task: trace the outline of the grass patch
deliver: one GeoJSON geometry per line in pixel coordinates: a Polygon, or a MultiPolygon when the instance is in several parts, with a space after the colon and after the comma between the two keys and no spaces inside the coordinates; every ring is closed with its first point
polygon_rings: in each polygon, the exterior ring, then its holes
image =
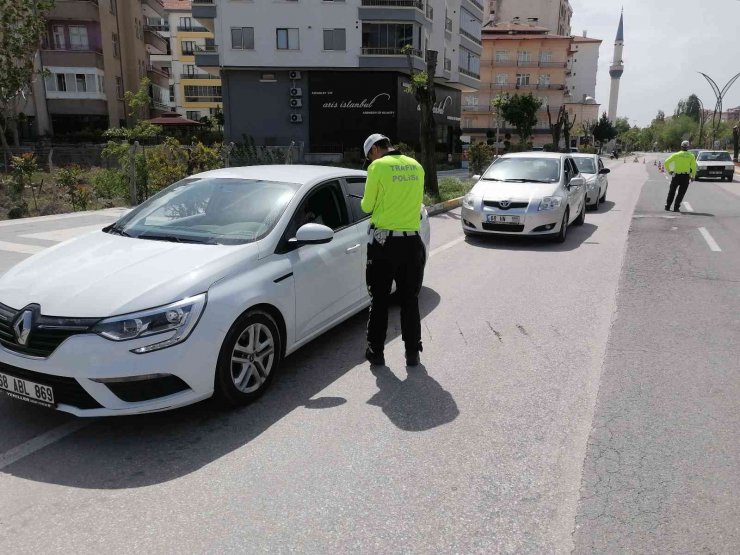
{"type": "Polygon", "coordinates": [[[439,187],[440,195],[438,199],[425,194],[424,201],[425,205],[430,205],[463,196],[471,189],[474,184],[472,180],[468,179],[462,180],[455,177],[445,177],[439,180],[439,187]]]}

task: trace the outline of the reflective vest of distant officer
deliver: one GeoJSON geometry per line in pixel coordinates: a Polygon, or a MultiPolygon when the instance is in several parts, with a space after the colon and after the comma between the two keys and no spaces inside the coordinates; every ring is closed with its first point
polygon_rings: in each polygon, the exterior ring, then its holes
{"type": "Polygon", "coordinates": [[[683,141],[681,145],[682,150],[673,154],[667,158],[664,164],[665,170],[673,175],[670,185],[665,207],[665,211],[670,211],[675,196],[675,204],[673,204],[673,212],[680,212],[680,206],[687,191],[690,181],[696,178],[697,165],[695,156],[688,151],[690,145],[688,141],[683,141]],[[678,188],[678,195],[675,194],[678,188]]]}
{"type": "Polygon", "coordinates": [[[424,171],[420,163],[392,148],[390,141],[386,136],[375,133],[364,142],[364,152],[367,159],[371,161],[361,207],[364,212],[372,214],[369,233],[366,278],[371,304],[367,333],[366,359],[373,365],[385,365],[384,348],[387,333],[389,299],[394,280],[401,307],[401,325],[407,366],[419,365],[419,353],[422,349],[420,316],[418,302],[418,296],[422,285],[425,257],[424,247],[420,234],[420,214],[424,191],[424,171]]]}

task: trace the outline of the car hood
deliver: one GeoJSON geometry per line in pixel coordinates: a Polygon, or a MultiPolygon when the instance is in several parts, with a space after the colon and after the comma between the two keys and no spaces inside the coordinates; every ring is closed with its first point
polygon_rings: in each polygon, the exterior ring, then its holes
{"type": "Polygon", "coordinates": [[[512,200],[516,199],[525,200],[530,200],[533,198],[540,198],[553,195],[559,188],[559,183],[511,183],[487,181],[479,181],[475,186],[473,190],[473,195],[481,197],[485,200],[512,200]]]}
{"type": "Polygon", "coordinates": [[[189,244],[137,239],[108,234],[101,231],[66,242],[41,252],[18,264],[0,278],[0,302],[15,309],[20,309],[32,303],[39,304],[43,315],[69,317],[103,317],[131,312],[163,305],[207,290],[214,282],[223,277],[238,263],[248,263],[259,254],[257,243],[235,246],[189,244]]]}

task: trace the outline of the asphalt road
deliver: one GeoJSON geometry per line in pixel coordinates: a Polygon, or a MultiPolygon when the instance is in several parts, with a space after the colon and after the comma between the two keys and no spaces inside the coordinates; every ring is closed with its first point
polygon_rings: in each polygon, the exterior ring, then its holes
{"type": "MultiPolygon", "coordinates": [[[[519,239],[463,240],[457,211],[432,218],[432,252],[422,293],[424,347],[422,368],[405,370],[397,313],[392,316],[386,368],[372,371],[362,358],[366,312],[290,356],[272,390],[256,404],[238,411],[219,412],[204,404],[169,413],[119,419],[80,420],[0,397],[0,551],[8,553],[66,552],[91,553],[169,552],[448,553],[691,552],[731,553],[740,550],[738,403],[738,246],[739,184],[698,184],[686,195],[696,214],[674,215],[661,211],[666,182],[649,163],[614,162],[607,202],[561,245],[519,239]],[[722,250],[713,252],[698,228],[703,226],[722,250]]],[[[26,245],[42,247],[115,218],[113,214],[0,225],[0,272],[28,255],[26,245]]]]}

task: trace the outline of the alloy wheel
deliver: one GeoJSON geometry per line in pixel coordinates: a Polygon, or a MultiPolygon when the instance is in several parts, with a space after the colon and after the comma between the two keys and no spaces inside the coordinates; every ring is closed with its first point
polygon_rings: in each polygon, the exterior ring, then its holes
{"type": "Polygon", "coordinates": [[[266,380],[272,371],[275,359],[275,339],[270,329],[262,323],[253,323],[246,327],[237,340],[231,356],[231,377],[236,388],[243,393],[251,393],[258,390],[266,380]]]}

